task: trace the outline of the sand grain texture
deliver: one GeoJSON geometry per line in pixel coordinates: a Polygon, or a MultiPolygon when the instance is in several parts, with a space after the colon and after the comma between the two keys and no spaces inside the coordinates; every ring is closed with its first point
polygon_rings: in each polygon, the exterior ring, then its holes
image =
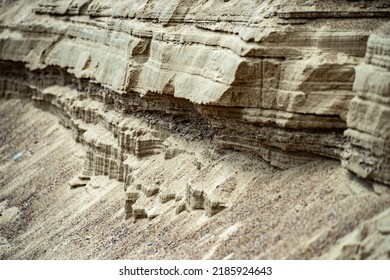
{"type": "MultiPolygon", "coordinates": [[[[2,147],[8,145],[9,149],[2,149],[1,212],[17,207],[20,211],[18,216],[3,224],[0,230],[1,240],[1,255],[3,259],[120,259],[124,258],[141,259],[195,259],[210,258],[214,259],[231,258],[235,259],[272,258],[318,258],[329,250],[336,241],[359,226],[361,220],[372,219],[390,204],[390,193],[387,187],[376,187],[377,191],[369,184],[356,180],[334,160],[318,161],[284,171],[272,168],[265,162],[236,152],[212,155],[219,158],[220,169],[237,170],[230,180],[235,182],[235,193],[225,201],[230,207],[211,217],[202,209],[176,214],[175,206],[179,203],[171,200],[163,204],[159,215],[152,219],[124,220],[123,184],[103,176],[94,177],[85,187],[71,189],[67,182],[80,171],[85,155],[80,145],[75,143],[68,130],[64,129],[53,116],[21,101],[10,100],[1,102],[1,111],[10,121],[1,123],[1,132],[8,131],[2,147]],[[14,153],[31,147],[34,153],[26,153],[18,163],[11,160],[14,153]]],[[[163,155],[158,155],[153,159],[141,163],[141,177],[150,179],[157,169],[162,172],[159,177],[160,182],[171,178],[169,173],[174,171],[168,160],[162,165],[163,155]]],[[[180,142],[176,144],[185,151],[209,149],[198,142],[180,142]]],[[[218,175],[212,169],[202,174],[204,182],[213,183],[218,175]]],[[[148,211],[160,203],[156,201],[138,201],[139,205],[148,211]]],[[[185,162],[192,161],[194,156],[189,152],[184,152],[185,162]]],[[[183,165],[183,172],[192,174],[193,170],[183,165]]]]}

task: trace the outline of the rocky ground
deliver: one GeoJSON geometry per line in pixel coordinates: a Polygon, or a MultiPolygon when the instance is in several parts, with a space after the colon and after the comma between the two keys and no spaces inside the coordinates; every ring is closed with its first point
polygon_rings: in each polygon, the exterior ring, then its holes
{"type": "MultiPolygon", "coordinates": [[[[207,141],[176,141],[177,147],[189,150],[194,149],[212,152],[222,170],[236,170],[232,179],[236,195],[227,197],[229,207],[210,217],[202,210],[184,211],[177,214],[174,200],[166,202],[161,214],[152,219],[125,219],[123,183],[101,176],[93,177],[86,187],[70,188],[68,183],[82,168],[85,157],[84,147],[74,141],[70,131],[61,126],[53,115],[35,108],[32,103],[17,99],[1,99],[0,107],[0,259],[225,259],[281,259],[354,258],[373,259],[390,258],[390,211],[390,189],[384,185],[357,180],[335,160],[321,159],[285,170],[276,169],[257,157],[233,151],[221,152],[212,148],[207,141]]],[[[148,171],[161,165],[161,155],[153,155],[141,165],[140,177],[148,175],[148,171]]],[[[214,182],[217,175],[214,169],[204,172],[204,182],[214,182]]],[[[169,158],[163,164],[166,174],[177,168],[169,158]]],[[[190,152],[181,155],[183,161],[194,161],[190,152]]],[[[164,181],[164,172],[159,178],[164,181]]]]}

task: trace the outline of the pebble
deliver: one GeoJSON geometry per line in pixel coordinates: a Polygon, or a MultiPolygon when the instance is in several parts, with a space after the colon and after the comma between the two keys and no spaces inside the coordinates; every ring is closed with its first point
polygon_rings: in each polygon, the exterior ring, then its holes
{"type": "Polygon", "coordinates": [[[298,204],[298,206],[297,204],[294,208],[296,212],[299,212],[302,208],[302,206],[298,204]]]}
{"type": "Polygon", "coordinates": [[[15,154],[12,159],[15,161],[19,160],[22,156],[24,154],[21,152],[19,152],[15,154]]]}
{"type": "Polygon", "coordinates": [[[390,234],[390,226],[380,226],[378,229],[378,231],[382,234],[390,234]]]}
{"type": "Polygon", "coordinates": [[[378,231],[382,234],[390,234],[390,218],[384,218],[386,219],[382,219],[379,223],[378,227],[378,231]]]}

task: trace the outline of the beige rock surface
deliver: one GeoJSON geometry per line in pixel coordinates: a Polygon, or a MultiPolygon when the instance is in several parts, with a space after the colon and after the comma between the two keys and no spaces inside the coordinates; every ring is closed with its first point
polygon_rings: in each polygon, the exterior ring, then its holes
{"type": "Polygon", "coordinates": [[[390,251],[390,211],[388,210],[363,223],[351,233],[339,240],[331,249],[328,253],[321,257],[327,259],[369,259],[373,260],[378,259],[383,259],[388,260],[390,257],[389,253],[390,251]]]}
{"type": "Polygon", "coordinates": [[[382,26],[373,34],[369,37],[367,51],[364,64],[360,65],[356,67],[356,78],[354,84],[354,90],[358,93],[352,100],[348,116],[348,129],[345,133],[349,138],[350,146],[345,150],[343,164],[361,177],[381,182],[390,185],[390,127],[389,122],[390,118],[390,23],[382,26]]]}
{"type": "MultiPolygon", "coordinates": [[[[389,194],[386,189],[390,183],[388,150],[389,34],[390,4],[383,0],[364,1],[198,0],[128,0],[124,1],[82,0],[30,1],[2,1],[0,8],[0,96],[2,133],[0,203],[4,203],[0,234],[0,256],[4,258],[301,258],[338,257],[335,242],[355,230],[365,221],[371,225],[389,205],[389,194]],[[40,130],[48,146],[41,146],[38,154],[29,152],[31,128],[40,130]],[[24,152],[20,160],[10,161],[10,150],[14,153],[24,152]],[[51,113],[51,117],[33,108],[30,104],[51,113]],[[70,131],[74,140],[59,126],[55,120],[70,131]],[[35,203],[31,210],[22,205],[35,203]],[[143,246],[150,241],[156,246],[143,246]]],[[[349,258],[383,258],[389,252],[386,246],[369,245],[369,253],[340,255],[349,258]]],[[[374,238],[370,244],[379,244],[381,239],[374,238]]],[[[371,230],[367,240],[377,233],[371,230]]]]}
{"type": "MultiPolygon", "coordinates": [[[[190,120],[198,114],[217,128],[216,141],[220,146],[254,152],[278,167],[285,168],[311,159],[313,154],[338,158],[345,145],[344,131],[350,101],[353,96],[354,66],[361,62],[365,52],[365,43],[370,32],[390,17],[388,3],[378,0],[363,4],[346,1],[341,5],[332,1],[316,1],[309,5],[304,1],[219,1],[170,1],[166,4],[158,1],[28,1],[27,5],[22,0],[4,3],[0,18],[2,29],[0,35],[2,63],[8,68],[9,61],[21,62],[8,78],[7,83],[22,79],[23,75],[46,76],[48,70],[52,75],[53,81],[40,81],[41,78],[31,78],[26,86],[39,91],[52,84],[77,87],[79,95],[102,95],[99,100],[123,111],[168,111],[182,114],[191,108],[190,120]],[[328,19],[340,16],[337,20],[328,19]]],[[[15,86],[3,85],[7,92],[15,86]]]]}
{"type": "MultiPolygon", "coordinates": [[[[318,160],[286,170],[277,169],[256,157],[237,152],[218,152],[206,141],[184,141],[179,133],[171,135],[168,140],[178,149],[183,151],[172,158],[164,159],[164,154],[156,154],[144,158],[130,157],[126,163],[133,168],[134,184],[130,184],[124,192],[124,183],[107,176],[92,176],[86,187],[70,188],[67,182],[78,174],[83,165],[85,154],[83,145],[75,143],[69,130],[64,129],[53,115],[34,108],[31,104],[13,99],[0,102],[2,143],[0,170],[0,202],[3,210],[15,207],[19,208],[19,216],[0,226],[0,259],[224,259],[307,259],[320,258],[332,251],[337,241],[360,227],[362,221],[373,219],[388,207],[390,200],[389,188],[378,184],[373,185],[355,178],[334,159],[318,160]],[[124,219],[127,210],[124,193],[137,192],[139,196],[132,208],[138,210],[130,218],[124,219]],[[31,149],[18,161],[11,160],[16,151],[31,149]],[[214,209],[211,202],[223,202],[223,211],[213,213],[214,209]],[[187,205],[188,186],[187,182],[191,178],[192,197],[187,205]],[[150,191],[156,187],[160,188],[158,192],[150,191]]],[[[390,249],[382,244],[378,238],[376,243],[364,256],[368,258],[384,257],[390,249]]],[[[328,255],[332,259],[338,256],[328,255]]]]}

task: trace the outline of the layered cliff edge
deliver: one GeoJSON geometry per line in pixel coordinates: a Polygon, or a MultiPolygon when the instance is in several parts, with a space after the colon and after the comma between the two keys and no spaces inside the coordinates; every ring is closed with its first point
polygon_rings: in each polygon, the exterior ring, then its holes
{"type": "MultiPolygon", "coordinates": [[[[258,243],[253,252],[240,241],[235,241],[239,251],[234,257],[312,258],[321,256],[341,237],[352,231],[362,221],[370,219],[388,207],[389,199],[385,186],[390,184],[389,136],[390,50],[389,32],[390,4],[386,1],[203,1],[194,0],[169,2],[139,0],[117,1],[21,1],[3,1],[0,14],[0,94],[3,99],[18,98],[31,101],[37,106],[54,114],[65,127],[71,129],[75,140],[82,144],[86,152],[83,168],[70,182],[72,187],[84,186],[88,189],[109,178],[123,187],[125,195],[123,213],[126,219],[155,221],[173,213],[178,216],[203,210],[206,216],[218,220],[218,215],[237,208],[242,197],[261,196],[264,188],[269,188],[270,196],[287,181],[277,181],[273,174],[294,174],[298,179],[292,181],[320,191],[313,197],[320,199],[333,184],[341,184],[334,197],[314,207],[313,213],[328,213],[316,222],[326,225],[294,253],[288,253],[289,243],[299,233],[308,236],[308,227],[303,227],[280,245],[277,235],[263,254],[258,251],[263,249],[258,243]],[[336,167],[337,175],[322,185],[304,183],[312,170],[310,165],[329,171],[336,167]],[[332,207],[339,215],[354,200],[357,205],[341,219],[332,222],[328,212],[332,207]],[[309,172],[301,178],[298,172],[309,172]],[[341,167],[340,161],[353,175],[341,167]],[[263,179],[270,185],[259,183],[263,179]]],[[[345,257],[388,257],[386,249],[378,254],[368,254],[365,246],[355,242],[355,255],[340,254],[345,257]]],[[[285,231],[286,223],[276,224],[286,207],[274,212],[268,229],[285,231]]],[[[253,213],[263,215],[261,203],[253,199],[253,213]]],[[[222,258],[227,251],[216,248],[208,257],[222,258]]],[[[296,203],[295,215],[309,204],[305,199],[296,203]]],[[[252,240],[256,234],[249,230],[242,238],[252,240]]],[[[304,194],[308,189],[301,186],[294,186],[304,194]]],[[[204,257],[200,252],[195,258],[204,257]]]]}

